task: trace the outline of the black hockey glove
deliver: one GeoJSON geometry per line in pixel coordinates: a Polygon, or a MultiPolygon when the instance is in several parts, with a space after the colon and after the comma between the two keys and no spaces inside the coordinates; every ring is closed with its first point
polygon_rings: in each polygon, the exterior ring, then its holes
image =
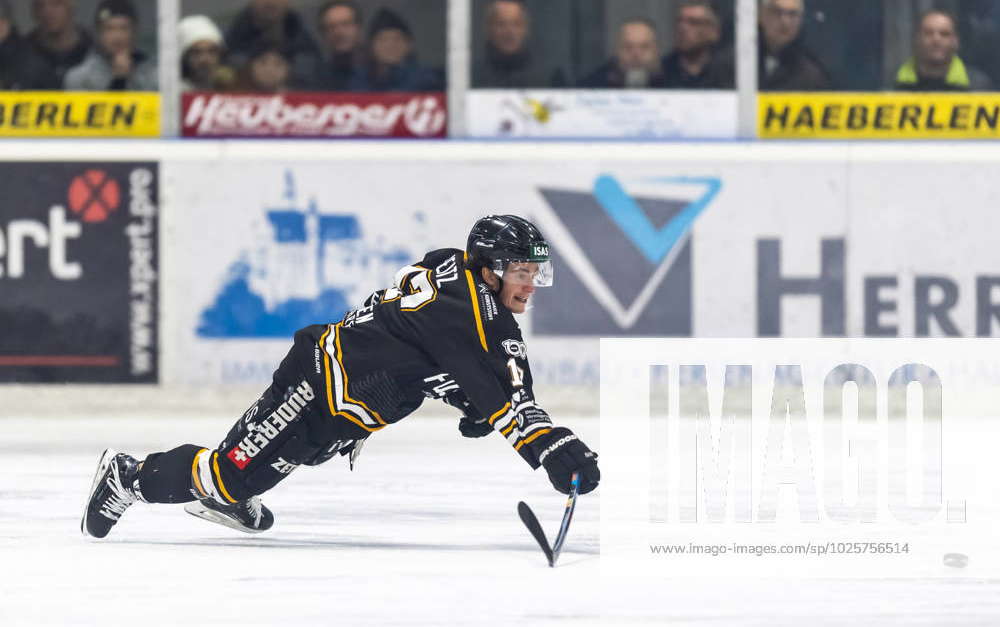
{"type": "Polygon", "coordinates": [[[592,451],[568,429],[564,427],[556,427],[548,434],[535,443],[539,461],[546,470],[555,489],[564,494],[569,494],[572,472],[579,472],[579,493],[585,494],[595,489],[600,481],[600,473],[597,463],[597,453],[592,451]]]}
{"type": "Polygon", "coordinates": [[[459,430],[464,437],[475,438],[483,437],[491,433],[493,429],[486,418],[475,418],[477,412],[463,392],[457,392],[447,396],[442,399],[447,404],[459,409],[463,414],[459,422],[459,430]]]}
{"type": "Polygon", "coordinates": [[[481,419],[477,421],[472,419],[467,416],[462,416],[459,422],[459,429],[462,435],[466,437],[473,438],[483,437],[493,432],[493,428],[486,419],[481,419]]]}

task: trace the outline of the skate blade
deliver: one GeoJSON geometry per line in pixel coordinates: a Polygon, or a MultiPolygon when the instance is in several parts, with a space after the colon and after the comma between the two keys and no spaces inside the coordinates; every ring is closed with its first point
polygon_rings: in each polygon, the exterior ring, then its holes
{"type": "Polygon", "coordinates": [[[105,450],[101,457],[93,479],[91,489],[88,494],[84,507],[83,516],[81,520],[81,531],[84,536],[89,537],[93,537],[87,530],[87,523],[90,505],[92,499],[99,485],[100,481],[117,452],[110,448],[105,450]]]}
{"type": "Polygon", "coordinates": [[[265,529],[258,529],[247,527],[230,518],[210,509],[206,508],[196,501],[185,505],[184,510],[193,516],[233,529],[250,534],[255,534],[262,533],[265,529]]]}

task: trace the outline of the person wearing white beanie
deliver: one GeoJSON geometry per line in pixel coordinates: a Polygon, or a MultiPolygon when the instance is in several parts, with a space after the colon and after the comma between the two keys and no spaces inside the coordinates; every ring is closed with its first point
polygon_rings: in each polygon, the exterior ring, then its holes
{"type": "Polygon", "coordinates": [[[221,31],[209,17],[202,15],[192,15],[184,18],[179,22],[178,29],[179,46],[181,51],[182,90],[187,91],[219,91],[231,88],[235,80],[235,74],[232,69],[223,64],[223,55],[224,41],[221,31]]]}

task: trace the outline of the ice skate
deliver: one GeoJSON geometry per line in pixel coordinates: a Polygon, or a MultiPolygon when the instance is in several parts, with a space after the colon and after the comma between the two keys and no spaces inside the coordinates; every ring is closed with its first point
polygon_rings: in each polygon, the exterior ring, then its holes
{"type": "Polygon", "coordinates": [[[118,521],[127,508],[139,499],[134,485],[138,476],[139,462],[131,456],[107,449],[101,457],[88,498],[81,524],[81,531],[86,535],[97,538],[102,538],[108,535],[111,529],[118,521]]]}
{"type": "Polygon", "coordinates": [[[274,521],[274,517],[271,511],[262,504],[259,496],[254,496],[249,499],[230,505],[223,505],[212,499],[202,499],[185,505],[185,511],[194,516],[247,533],[259,533],[270,529],[274,521]]]}

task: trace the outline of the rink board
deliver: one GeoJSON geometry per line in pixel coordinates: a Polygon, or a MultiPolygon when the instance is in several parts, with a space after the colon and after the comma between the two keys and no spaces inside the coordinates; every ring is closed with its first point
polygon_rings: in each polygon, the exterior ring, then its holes
{"type": "Polygon", "coordinates": [[[597,339],[603,337],[983,336],[997,333],[1000,253],[992,241],[1000,220],[993,207],[992,169],[1000,150],[984,144],[882,145],[562,143],[436,143],[134,142],[10,142],[9,153],[30,160],[135,160],[160,162],[162,177],[161,383],[209,389],[264,384],[286,349],[290,332],[307,322],[336,318],[374,289],[384,287],[397,267],[415,260],[432,247],[463,246],[469,223],[486,213],[521,213],[537,221],[551,242],[556,264],[555,286],[537,291],[535,307],[521,318],[536,381],[582,411],[594,411],[599,372],[597,339]]]}
{"type": "Polygon", "coordinates": [[[1000,326],[1000,254],[989,235],[1000,227],[988,168],[942,150],[940,160],[927,148],[924,161],[910,162],[903,151],[860,159],[850,150],[803,151],[807,158],[764,149],[641,147],[611,151],[581,146],[572,153],[545,145],[480,147],[473,145],[428,159],[386,150],[373,160],[330,148],[325,159],[289,160],[249,157],[219,161],[165,162],[174,191],[170,243],[186,254],[173,256],[166,298],[171,302],[165,375],[170,382],[228,384],[263,382],[286,349],[285,337],[305,318],[287,314],[291,302],[337,317],[376,287],[387,285],[401,259],[416,260],[428,249],[462,245],[469,224],[484,213],[521,213],[536,221],[554,246],[555,286],[537,291],[534,309],[519,318],[528,340],[534,377],[541,385],[591,387],[598,383],[598,337],[992,336],[1000,326]],[[223,296],[239,260],[245,260],[248,288],[262,316],[278,315],[277,331],[269,327],[204,333],[206,315],[228,315],[223,296]],[[270,215],[278,210],[302,213],[303,232],[282,242],[270,215]],[[323,231],[322,220],[342,221],[342,232],[323,231]]]}

